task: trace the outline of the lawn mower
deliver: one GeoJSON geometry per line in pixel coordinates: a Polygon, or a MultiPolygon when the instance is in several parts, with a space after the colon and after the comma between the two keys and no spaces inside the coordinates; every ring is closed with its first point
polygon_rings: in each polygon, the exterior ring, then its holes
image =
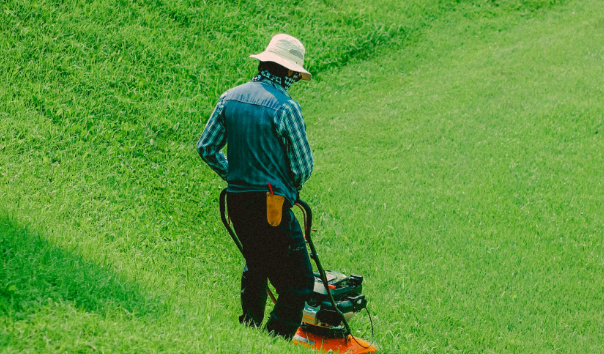
{"type": "MultiPolygon", "coordinates": [[[[299,198],[294,204],[301,209],[304,219],[304,234],[307,244],[310,249],[310,257],[315,262],[318,272],[314,273],[315,279],[314,290],[310,299],[306,302],[301,325],[293,338],[292,343],[309,347],[321,351],[329,351],[342,354],[357,354],[376,353],[377,348],[365,340],[354,337],[347,321],[355,314],[365,309],[369,315],[367,308],[367,301],[362,292],[363,276],[354,274],[348,276],[342,273],[323,269],[311,237],[312,225],[312,212],[307,203],[299,198]]],[[[226,210],[226,187],[220,194],[220,211],[223,224],[243,255],[243,248],[240,241],[231,226],[226,210]]],[[[274,304],[277,301],[269,288],[268,294],[274,304]]]]}

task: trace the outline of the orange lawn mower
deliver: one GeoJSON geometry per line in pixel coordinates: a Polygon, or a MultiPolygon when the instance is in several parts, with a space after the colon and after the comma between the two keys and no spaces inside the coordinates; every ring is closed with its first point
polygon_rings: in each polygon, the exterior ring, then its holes
{"type": "MultiPolygon", "coordinates": [[[[347,276],[339,272],[324,270],[317,255],[311,236],[312,216],[312,212],[307,203],[299,198],[294,204],[301,209],[304,219],[304,235],[310,250],[310,257],[316,264],[318,271],[314,273],[315,279],[314,290],[310,299],[306,302],[301,325],[291,342],[321,351],[345,354],[356,354],[377,353],[377,348],[366,340],[357,338],[352,335],[348,321],[355,314],[365,309],[371,320],[367,306],[367,301],[362,292],[363,277],[355,274],[347,276]],[[328,284],[327,288],[323,284],[328,284]]],[[[220,211],[223,224],[243,255],[243,246],[230,225],[230,220],[226,213],[226,187],[220,195],[220,211]]],[[[269,288],[268,294],[274,304],[277,301],[269,288]]]]}

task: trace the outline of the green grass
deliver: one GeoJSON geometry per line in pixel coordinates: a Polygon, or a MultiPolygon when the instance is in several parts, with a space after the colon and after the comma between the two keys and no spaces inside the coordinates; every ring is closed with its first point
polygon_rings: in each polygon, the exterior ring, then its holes
{"type": "MultiPolygon", "coordinates": [[[[246,55],[262,50],[269,35],[283,31],[300,36],[307,46],[310,64],[320,80],[294,86],[293,94],[302,103],[317,167],[302,196],[314,207],[319,232],[315,240],[327,268],[363,274],[382,352],[601,352],[603,340],[603,193],[602,148],[604,63],[602,2],[594,0],[561,4],[539,1],[442,2],[278,2],[214,3],[142,1],[88,2],[6,2],[1,15],[0,72],[0,250],[0,347],[2,352],[309,352],[238,325],[238,279],[243,261],[219,222],[216,198],[223,184],[195,155],[194,144],[219,93],[252,75],[254,63],[246,55]]],[[[368,338],[367,318],[360,315],[352,325],[368,338]]]]}
{"type": "Polygon", "coordinates": [[[321,112],[308,128],[314,133],[316,157],[321,163],[313,181],[314,203],[322,209],[330,264],[347,265],[346,269],[367,275],[374,309],[379,312],[380,343],[389,342],[388,351],[483,352],[602,352],[603,274],[604,186],[602,126],[604,122],[604,64],[601,3],[593,2],[583,8],[576,3],[560,14],[554,12],[542,19],[519,23],[515,28],[499,32],[502,23],[491,20],[472,25],[454,15],[426,34],[424,42],[411,49],[342,71],[337,81],[325,79],[318,91],[331,93],[309,99],[312,112],[321,112]],[[338,251],[342,244],[355,246],[344,252],[338,251]]]}

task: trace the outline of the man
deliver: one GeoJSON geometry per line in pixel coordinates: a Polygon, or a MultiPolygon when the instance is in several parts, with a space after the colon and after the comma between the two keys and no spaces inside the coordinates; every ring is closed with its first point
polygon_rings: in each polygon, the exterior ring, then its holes
{"type": "Polygon", "coordinates": [[[311,81],[311,74],[302,67],[305,51],[301,42],[292,36],[280,34],[273,37],[263,53],[249,56],[259,60],[259,73],[249,82],[229,90],[222,95],[197,145],[197,149],[202,159],[222,178],[228,182],[227,193],[228,212],[238,236],[241,241],[246,262],[241,281],[241,301],[243,313],[239,318],[240,322],[247,325],[258,327],[262,324],[267,297],[267,278],[279,293],[277,302],[265,326],[268,332],[291,339],[300,325],[305,302],[313,290],[314,279],[302,231],[291,209],[304,183],[311,175],[313,163],[300,106],[287,92],[290,86],[301,79],[311,81]],[[267,213],[276,208],[279,218],[271,221],[267,213]],[[228,143],[228,162],[221,150],[228,143]]]}

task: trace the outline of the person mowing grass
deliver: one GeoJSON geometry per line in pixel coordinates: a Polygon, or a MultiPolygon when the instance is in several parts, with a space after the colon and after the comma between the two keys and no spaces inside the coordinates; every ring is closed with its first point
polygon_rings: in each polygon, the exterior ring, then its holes
{"type": "Polygon", "coordinates": [[[267,299],[267,278],[272,283],[279,295],[275,306],[264,328],[269,332],[291,340],[300,325],[305,302],[314,289],[314,278],[301,227],[291,210],[304,184],[310,176],[313,168],[313,160],[306,133],[300,106],[287,92],[290,86],[301,79],[311,81],[311,74],[303,68],[305,50],[300,40],[285,34],[278,34],[272,38],[265,51],[249,57],[259,60],[258,74],[249,82],[226,91],[220,98],[197,144],[197,150],[203,160],[223,179],[228,182],[227,193],[228,213],[243,247],[243,253],[246,261],[241,280],[241,302],[243,313],[239,318],[240,323],[250,326],[261,327],[267,299]],[[228,160],[220,150],[228,143],[228,160]]]}

